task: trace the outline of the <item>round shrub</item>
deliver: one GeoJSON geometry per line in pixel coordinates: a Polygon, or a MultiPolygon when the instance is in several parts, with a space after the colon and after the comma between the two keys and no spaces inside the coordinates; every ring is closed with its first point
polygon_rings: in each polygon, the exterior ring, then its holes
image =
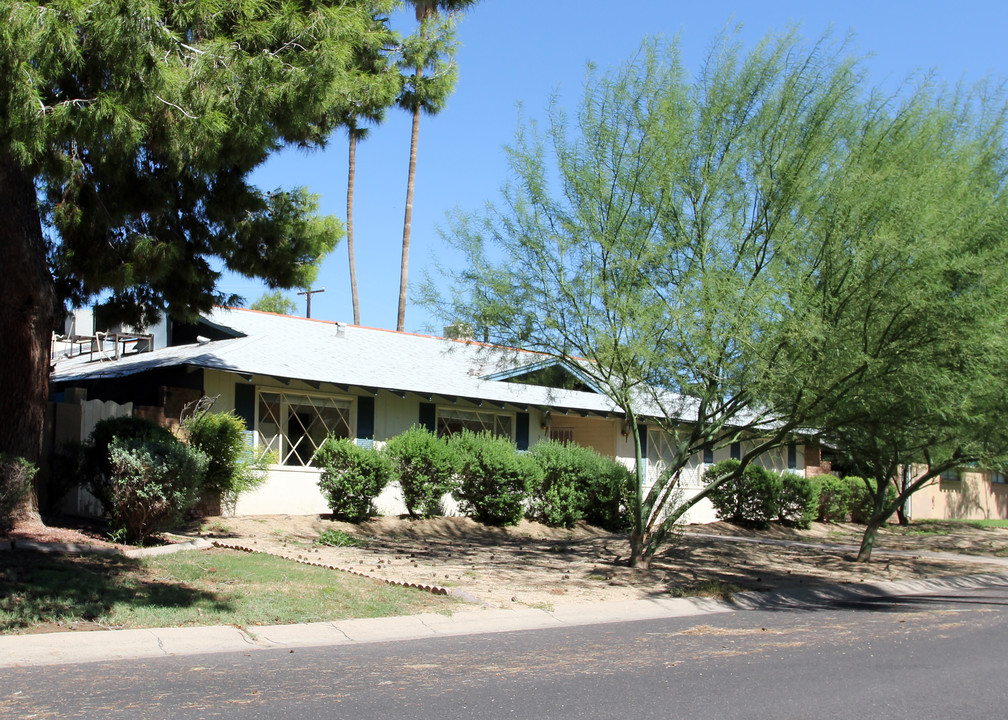
{"type": "Polygon", "coordinates": [[[204,485],[204,490],[220,493],[222,504],[232,507],[240,494],[247,492],[261,485],[266,480],[266,458],[256,459],[254,452],[247,439],[245,421],[232,413],[206,413],[188,419],[184,424],[190,446],[204,453],[209,460],[204,485]]]}
{"type": "Polygon", "coordinates": [[[637,478],[634,472],[615,460],[600,456],[596,472],[587,479],[583,494],[584,504],[582,508],[583,518],[589,524],[614,532],[630,531],[632,523],[629,510],[632,505],[635,493],[637,478]]]}
{"type": "Polygon", "coordinates": [[[454,479],[456,464],[454,452],[446,441],[438,438],[427,429],[415,426],[409,430],[388,440],[384,449],[385,454],[391,462],[392,475],[400,484],[408,513],[412,517],[432,517],[440,513],[440,502],[443,496],[454,488],[454,479]]]}
{"type": "Polygon", "coordinates": [[[330,437],[324,441],[314,455],[313,464],[323,471],[318,483],[321,490],[328,499],[332,513],[336,518],[354,522],[360,522],[370,517],[374,500],[389,482],[391,475],[391,465],[383,455],[373,449],[360,447],[353,440],[330,437]]]}
{"type": "Polygon", "coordinates": [[[781,475],[781,488],[778,500],[778,519],[784,524],[802,528],[808,528],[817,516],[819,507],[819,486],[814,480],[795,473],[788,472],[781,475]]]}
{"type": "Polygon", "coordinates": [[[527,454],[519,454],[509,440],[493,436],[488,433],[463,432],[451,438],[450,443],[454,448],[458,459],[459,484],[456,492],[460,505],[464,511],[478,521],[490,525],[514,525],[520,521],[524,513],[524,505],[531,487],[539,483],[542,472],[538,464],[527,454]]]}
{"type": "Polygon", "coordinates": [[[818,505],[818,520],[822,522],[829,522],[833,523],[846,522],[850,513],[851,485],[844,480],[833,475],[822,475],[815,478],[819,488],[818,505]]]}
{"type": "MultiPolygon", "coordinates": [[[[722,484],[709,495],[718,517],[733,522],[758,526],[765,526],[778,515],[778,501],[781,491],[782,483],[779,475],[760,466],[749,464],[740,476],[735,476],[722,484]]],[[[705,483],[709,484],[716,479],[736,472],[740,462],[733,460],[726,460],[707,469],[703,477],[705,483]]]]}
{"type": "Polygon", "coordinates": [[[529,456],[533,458],[542,470],[540,481],[531,488],[529,517],[551,526],[572,527],[583,518],[587,486],[601,470],[601,459],[595,451],[572,444],[548,441],[538,443],[530,449],[529,456]]]}
{"type": "Polygon", "coordinates": [[[106,488],[106,482],[112,471],[110,461],[109,448],[113,440],[128,441],[167,443],[178,440],[169,430],[142,417],[126,416],[105,418],[96,424],[88,439],[83,445],[81,461],[82,480],[103,507],[107,507],[111,499],[103,496],[106,488]]]}
{"type": "Polygon", "coordinates": [[[108,446],[109,474],[100,480],[100,493],[96,493],[110,519],[113,530],[128,542],[143,542],[155,531],[177,524],[199,498],[207,465],[207,457],[169,435],[170,439],[114,438],[108,446]]]}

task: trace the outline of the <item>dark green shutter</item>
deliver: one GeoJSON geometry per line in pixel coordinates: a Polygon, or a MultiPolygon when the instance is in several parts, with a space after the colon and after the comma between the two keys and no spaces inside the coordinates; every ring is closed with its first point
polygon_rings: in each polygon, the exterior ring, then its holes
{"type": "Polygon", "coordinates": [[[529,413],[525,412],[520,412],[516,414],[515,423],[515,441],[518,450],[527,450],[529,446],[529,413]]]}
{"type": "Polygon", "coordinates": [[[648,429],[646,424],[638,424],[638,432],[640,437],[641,449],[641,455],[642,459],[646,459],[648,455],[647,450],[648,441],[647,440],[648,429]]]}
{"type": "Polygon", "coordinates": [[[740,442],[732,442],[730,448],[731,458],[737,460],[741,460],[741,446],[740,442]]]}
{"type": "Polygon", "coordinates": [[[357,398],[357,437],[363,439],[374,439],[374,426],[375,400],[373,396],[361,396],[357,398]]]}
{"type": "Polygon", "coordinates": [[[796,446],[794,442],[790,442],[787,447],[787,465],[788,469],[796,469],[797,465],[797,457],[796,446]]]}
{"type": "Polygon", "coordinates": [[[251,384],[241,383],[236,383],[234,391],[234,409],[237,416],[244,420],[247,430],[254,430],[255,414],[255,386],[251,384]]]}
{"type": "Polygon", "coordinates": [[[418,419],[419,425],[425,428],[430,432],[436,434],[436,405],[432,403],[420,403],[419,408],[419,415],[418,419]]]}

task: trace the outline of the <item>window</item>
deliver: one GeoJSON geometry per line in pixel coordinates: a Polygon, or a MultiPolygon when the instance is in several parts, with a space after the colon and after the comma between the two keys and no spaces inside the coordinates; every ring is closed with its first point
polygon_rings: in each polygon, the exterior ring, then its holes
{"type": "Polygon", "coordinates": [[[549,432],[550,440],[556,442],[570,444],[574,442],[574,429],[570,427],[552,427],[549,432]]]}
{"type": "Polygon", "coordinates": [[[797,449],[795,443],[793,442],[787,444],[787,468],[792,470],[797,468],[797,449]]]}
{"type": "Polygon", "coordinates": [[[714,453],[712,449],[706,446],[703,450],[703,462],[706,464],[714,464],[714,453]]]}
{"type": "Polygon", "coordinates": [[[493,435],[513,440],[513,416],[509,414],[501,414],[482,410],[444,409],[438,408],[437,433],[438,437],[449,437],[468,429],[473,432],[488,432],[493,435]]]}
{"type": "Polygon", "coordinates": [[[991,483],[1005,484],[1008,480],[1004,472],[1002,471],[992,471],[991,476],[991,483]]]}
{"type": "Polygon", "coordinates": [[[275,452],[281,464],[296,466],[308,466],[315,452],[327,437],[347,438],[351,436],[351,400],[289,392],[260,392],[257,408],[257,447],[262,452],[275,452]]]}
{"type": "Polygon", "coordinates": [[[959,468],[955,468],[944,471],[940,474],[940,482],[943,483],[953,482],[957,483],[961,481],[961,476],[959,468]]]}
{"type": "Polygon", "coordinates": [[[733,442],[730,446],[730,455],[732,459],[737,460],[741,459],[741,442],[733,442]]]}

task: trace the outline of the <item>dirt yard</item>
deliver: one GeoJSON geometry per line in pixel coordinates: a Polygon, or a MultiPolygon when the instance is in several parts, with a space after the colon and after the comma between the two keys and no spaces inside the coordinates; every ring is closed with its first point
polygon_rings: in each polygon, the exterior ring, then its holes
{"type": "Polygon", "coordinates": [[[384,516],[359,525],[333,521],[324,516],[211,517],[186,532],[223,543],[333,566],[389,580],[445,587],[455,596],[491,607],[512,607],[515,603],[534,607],[687,594],[721,594],[738,590],[759,590],[834,582],[909,579],[989,572],[1008,572],[1008,529],[985,529],[954,523],[942,524],[939,534],[923,534],[916,528],[882,530],[873,562],[867,565],[852,562],[854,547],[860,542],[860,526],[816,524],[806,532],[779,527],[755,531],[724,523],[693,526],[656,556],[650,570],[633,570],[624,565],[630,551],[627,537],[584,526],[567,531],[525,521],[513,528],[487,528],[467,518],[452,517],[423,520],[384,516]],[[734,542],[710,537],[718,535],[744,536],[831,544],[828,549],[734,542]],[[342,530],[361,544],[355,547],[328,547],[316,542],[325,530],[342,530]],[[885,554],[885,550],[952,552],[962,555],[940,559],[885,554]],[[993,555],[1006,559],[1003,565],[983,564],[969,555],[993,555]]]}

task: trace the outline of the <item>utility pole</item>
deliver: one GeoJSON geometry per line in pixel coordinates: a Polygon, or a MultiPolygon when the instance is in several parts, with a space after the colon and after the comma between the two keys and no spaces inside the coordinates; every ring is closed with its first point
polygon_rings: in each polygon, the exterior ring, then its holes
{"type": "Polygon", "coordinates": [[[306,296],[306,318],[311,318],[311,298],[312,294],[320,293],[325,292],[325,287],[317,290],[307,289],[303,291],[298,292],[297,294],[306,296]]]}

